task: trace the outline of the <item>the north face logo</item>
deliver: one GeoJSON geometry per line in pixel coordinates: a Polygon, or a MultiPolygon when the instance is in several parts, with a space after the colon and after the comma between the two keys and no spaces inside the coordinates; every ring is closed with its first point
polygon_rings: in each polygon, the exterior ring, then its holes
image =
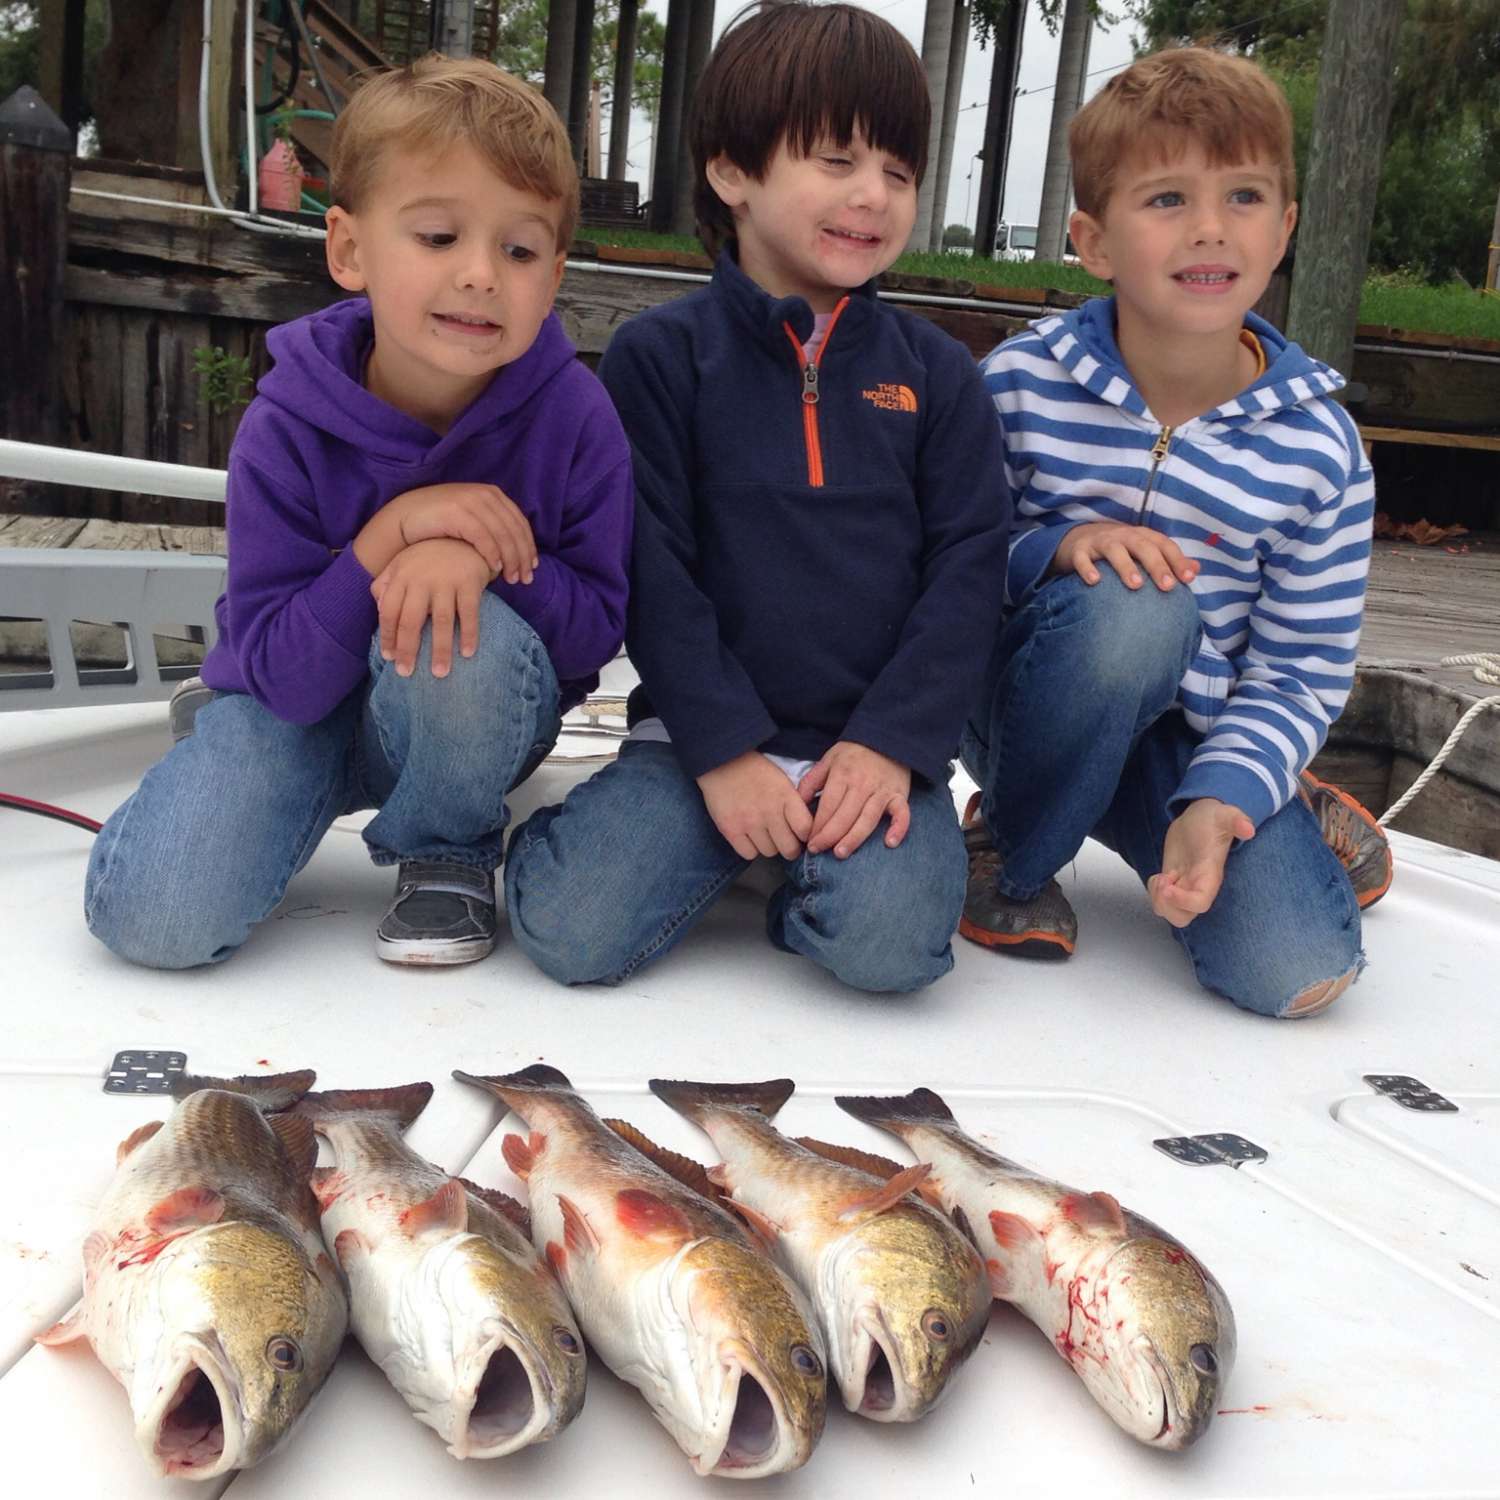
{"type": "Polygon", "coordinates": [[[918,408],[917,396],[908,386],[900,384],[883,384],[864,390],[861,395],[878,409],[916,412],[918,408]]]}

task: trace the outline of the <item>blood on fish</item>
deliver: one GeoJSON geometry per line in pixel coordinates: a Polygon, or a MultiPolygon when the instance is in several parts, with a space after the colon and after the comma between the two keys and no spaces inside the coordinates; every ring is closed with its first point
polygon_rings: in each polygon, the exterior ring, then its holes
{"type": "Polygon", "coordinates": [[[1264,1413],[1270,1410],[1268,1406],[1259,1404],[1246,1408],[1218,1409],[1217,1415],[1243,1414],[1264,1413]]]}
{"type": "Polygon", "coordinates": [[[545,1252],[547,1260],[556,1275],[560,1277],[565,1273],[567,1261],[567,1253],[564,1246],[554,1241],[548,1241],[545,1252]]]}
{"type": "Polygon", "coordinates": [[[121,1270],[131,1267],[146,1264],[154,1260],[173,1241],[192,1231],[186,1230],[156,1240],[117,1263],[116,1268],[121,1270]]]}
{"type": "Polygon", "coordinates": [[[1186,1254],[1178,1249],[1167,1248],[1165,1252],[1167,1260],[1173,1264],[1182,1264],[1187,1258],[1186,1254]]]}

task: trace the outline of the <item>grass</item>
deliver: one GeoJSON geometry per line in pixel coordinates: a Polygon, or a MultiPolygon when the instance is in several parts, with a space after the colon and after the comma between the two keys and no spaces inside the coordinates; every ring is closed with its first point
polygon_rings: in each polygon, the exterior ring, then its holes
{"type": "MultiPolygon", "coordinates": [[[[1359,322],[1418,331],[1479,337],[1500,341],[1500,296],[1484,295],[1456,281],[1446,286],[1432,286],[1404,273],[1374,274],[1367,280],[1361,301],[1359,322]]],[[[1023,261],[995,261],[956,254],[908,253],[897,259],[894,271],[1005,287],[1054,289],[1085,294],[1106,294],[1108,287],[1077,266],[1023,261]]],[[[696,237],[652,234],[641,230],[582,227],[577,237],[596,243],[702,253],[696,237]]]]}

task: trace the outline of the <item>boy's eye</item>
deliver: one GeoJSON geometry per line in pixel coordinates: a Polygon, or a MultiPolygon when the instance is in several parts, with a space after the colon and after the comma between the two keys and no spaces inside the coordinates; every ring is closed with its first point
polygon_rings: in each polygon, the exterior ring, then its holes
{"type": "Polygon", "coordinates": [[[512,259],[520,263],[528,263],[538,259],[537,253],[526,246],[515,244],[510,244],[505,247],[507,255],[512,259]]]}
{"type": "Polygon", "coordinates": [[[1168,190],[1155,195],[1149,200],[1147,206],[1168,208],[1180,206],[1185,202],[1183,194],[1175,190],[1168,190]]]}
{"type": "Polygon", "coordinates": [[[851,161],[849,157],[843,155],[827,153],[823,155],[823,160],[827,165],[835,167],[842,167],[851,165],[851,161]]]}
{"type": "Polygon", "coordinates": [[[1230,195],[1231,202],[1245,204],[1264,202],[1264,195],[1258,188],[1243,188],[1232,191],[1230,195]]]}
{"type": "Polygon", "coordinates": [[[894,167],[886,169],[887,175],[899,184],[904,185],[908,184],[912,179],[911,173],[905,169],[894,167]]]}
{"type": "Polygon", "coordinates": [[[418,233],[416,237],[420,243],[430,248],[446,248],[456,242],[458,236],[449,232],[440,232],[438,233],[418,233]]]}

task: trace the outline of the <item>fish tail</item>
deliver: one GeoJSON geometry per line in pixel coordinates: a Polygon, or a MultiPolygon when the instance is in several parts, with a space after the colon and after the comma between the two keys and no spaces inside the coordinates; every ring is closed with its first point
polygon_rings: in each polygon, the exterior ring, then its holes
{"type": "Polygon", "coordinates": [[[564,1090],[572,1093],[573,1087],[568,1077],[559,1070],[543,1063],[537,1063],[519,1071],[504,1075],[473,1075],[456,1068],[451,1074],[455,1079],[490,1092],[508,1105],[514,1105],[513,1097],[522,1098],[564,1090]]]}
{"type": "Polygon", "coordinates": [[[922,1124],[951,1125],[955,1123],[953,1114],[941,1097],[929,1089],[919,1088],[903,1096],[835,1096],[835,1102],[839,1107],[857,1119],[900,1136],[903,1126],[922,1124]]]}
{"type": "Polygon", "coordinates": [[[296,1104],[294,1112],[311,1118],[315,1125],[334,1117],[373,1116],[389,1122],[399,1132],[404,1132],[422,1112],[432,1096],[433,1086],[428,1081],[405,1085],[363,1090],[333,1090],[306,1093],[296,1104]]]}
{"type": "Polygon", "coordinates": [[[216,1090],[234,1093],[250,1098],[262,1112],[268,1114],[287,1110],[308,1092],[317,1079],[314,1070],[300,1070],[279,1074],[222,1078],[204,1075],[183,1075],[176,1080],[172,1090],[174,1099],[179,1100],[202,1090],[216,1090]]]}
{"type": "Polygon", "coordinates": [[[755,1083],[721,1084],[675,1080],[651,1079],[648,1084],[652,1093],[691,1122],[701,1125],[707,1111],[724,1108],[757,1111],[767,1119],[773,1119],[795,1090],[795,1082],[784,1078],[755,1083]]]}

